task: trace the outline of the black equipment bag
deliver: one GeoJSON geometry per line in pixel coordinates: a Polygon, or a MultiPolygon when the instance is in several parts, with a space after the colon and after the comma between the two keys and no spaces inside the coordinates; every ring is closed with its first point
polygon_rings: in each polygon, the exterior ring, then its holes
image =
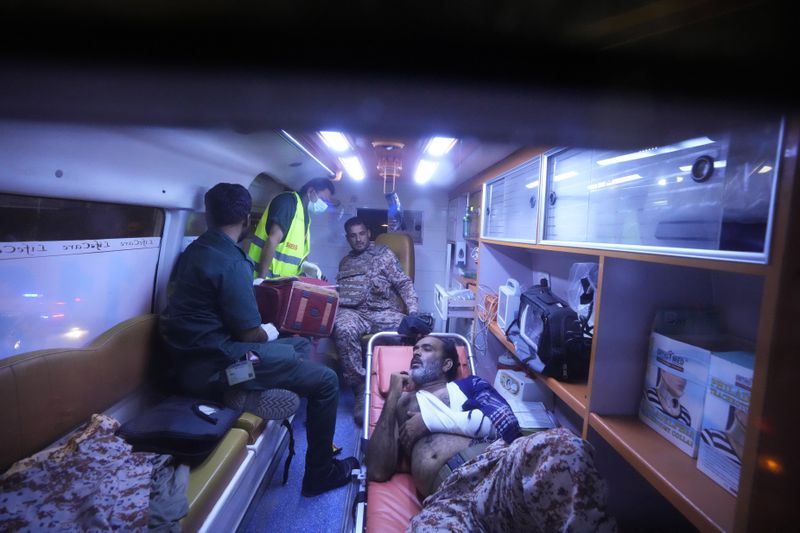
{"type": "Polygon", "coordinates": [[[133,446],[134,451],[142,451],[173,455],[180,462],[192,465],[200,464],[215,448],[239,417],[240,412],[209,401],[179,396],[172,396],[143,412],[117,429],[117,434],[133,446]]]}
{"type": "Polygon", "coordinates": [[[562,381],[585,381],[588,375],[591,345],[590,330],[584,319],[580,318],[567,302],[552,293],[547,281],[543,279],[540,285],[533,286],[523,292],[520,298],[520,305],[518,317],[506,331],[506,337],[514,324],[519,326],[520,336],[530,348],[531,356],[521,361],[540,373],[562,381]]]}

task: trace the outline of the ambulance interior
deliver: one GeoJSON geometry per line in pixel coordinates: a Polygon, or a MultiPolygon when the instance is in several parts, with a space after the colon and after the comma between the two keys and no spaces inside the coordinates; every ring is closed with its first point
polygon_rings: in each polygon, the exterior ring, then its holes
{"type": "MultiPolygon", "coordinates": [[[[311,218],[311,260],[333,281],[341,258],[349,251],[342,224],[355,215],[369,220],[374,233],[399,230],[414,239],[414,283],[422,311],[432,314],[435,332],[456,332],[469,341],[479,377],[542,401],[553,424],[565,427],[593,444],[596,466],[609,485],[609,509],[621,531],[753,530],[788,523],[785,499],[767,496],[786,492],[796,473],[788,454],[798,434],[779,398],[793,389],[784,377],[798,370],[796,359],[789,357],[797,332],[776,345],[776,332],[798,308],[785,289],[797,272],[797,175],[798,122],[795,108],[781,100],[757,106],[746,100],[683,100],[665,95],[598,87],[561,89],[542,83],[505,83],[337,74],[309,71],[199,68],[169,69],[6,61],[1,66],[0,119],[0,361],[41,350],[83,348],[117,324],[165,309],[169,277],[181,252],[205,230],[203,196],[217,182],[239,183],[251,191],[254,224],[275,194],[319,177],[332,178],[336,191],[327,211],[311,218]],[[722,309],[725,326],[753,344],[756,361],[738,497],[698,472],[695,461],[637,420],[654,312],[665,307],[702,307],[711,304],[722,309]],[[520,293],[546,276],[554,292],[566,297],[574,263],[598,263],[605,292],[596,293],[597,324],[588,378],[581,383],[563,383],[522,366],[503,328],[518,310],[520,293]],[[619,157],[624,163],[646,157],[657,155],[653,181],[638,174],[597,174],[590,183],[574,179],[582,170],[619,157]],[[662,170],[674,151],[706,164],[705,169],[662,170]],[[727,164],[730,180],[693,197],[687,188],[724,174],[727,164]],[[499,177],[518,179],[500,198],[499,177]],[[714,144],[714,159],[700,161],[705,144],[714,144]],[[665,188],[685,191],[670,197],[665,188]],[[547,162],[562,164],[556,174],[547,162]]],[[[279,483],[289,439],[277,424],[270,426],[276,440],[270,457],[239,492],[224,493],[207,516],[187,529],[255,531],[368,531],[359,481],[317,498],[301,498],[302,452],[295,457],[288,486],[279,483]]],[[[335,439],[344,456],[363,453],[362,429],[352,421],[352,392],[342,387],[335,439]]],[[[314,342],[314,358],[335,359],[335,347],[328,337],[314,342]]],[[[303,416],[294,416],[298,451],[304,448],[303,416]]]]}

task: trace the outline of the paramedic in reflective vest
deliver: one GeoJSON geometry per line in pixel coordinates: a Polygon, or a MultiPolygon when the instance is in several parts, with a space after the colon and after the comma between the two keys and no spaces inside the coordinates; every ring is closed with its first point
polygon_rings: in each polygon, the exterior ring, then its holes
{"type": "Polygon", "coordinates": [[[324,365],[299,357],[309,352],[309,341],[301,336],[275,340],[278,331],[270,324],[262,324],[253,289],[253,263],[237,245],[244,238],[250,225],[251,196],[247,190],[239,184],[219,183],[205,194],[206,216],[209,229],[188,246],[179,259],[173,275],[171,294],[160,321],[162,337],[176,365],[179,384],[185,393],[217,401],[233,392],[246,395],[258,395],[265,389],[286,389],[307,398],[307,449],[302,493],[309,497],[346,484],[351,478],[351,469],[359,467],[357,459],[351,457],[340,461],[333,458],[332,446],[338,401],[338,379],[335,372],[324,365]],[[247,360],[252,364],[252,375],[245,371],[245,379],[230,378],[226,370],[247,367],[247,360]]]}
{"type": "Polygon", "coordinates": [[[369,481],[387,482],[396,472],[410,472],[423,505],[422,510],[412,520],[407,531],[615,531],[616,523],[606,512],[607,486],[595,469],[590,444],[563,427],[523,436],[510,406],[488,382],[476,376],[457,379],[459,355],[452,339],[430,336],[421,338],[414,346],[408,372],[393,372],[383,408],[366,450],[367,477],[369,481]]]}
{"type": "Polygon", "coordinates": [[[312,263],[305,261],[310,251],[310,220],[309,213],[316,214],[324,212],[332,200],[335,191],[332,181],[324,178],[318,178],[308,181],[298,192],[290,191],[280,193],[272,199],[259,221],[249,248],[248,255],[257,264],[256,273],[258,278],[268,278],[298,276],[304,272],[312,277],[321,277],[318,267],[312,263]]]}
{"type": "Polygon", "coordinates": [[[362,359],[361,335],[383,331],[396,331],[402,319],[406,316],[403,312],[404,305],[408,313],[415,313],[418,309],[418,299],[411,279],[403,270],[397,258],[389,248],[370,241],[370,232],[363,220],[353,216],[344,223],[345,233],[351,250],[340,262],[337,277],[339,288],[339,309],[335,318],[333,335],[340,361],[344,383],[352,387],[354,394],[354,419],[357,425],[363,425],[365,385],[365,371],[362,359]]]}

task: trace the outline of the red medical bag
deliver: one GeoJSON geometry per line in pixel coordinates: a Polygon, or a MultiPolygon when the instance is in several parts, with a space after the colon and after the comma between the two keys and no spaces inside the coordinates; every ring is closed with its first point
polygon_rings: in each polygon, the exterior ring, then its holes
{"type": "Polygon", "coordinates": [[[272,280],[266,280],[260,285],[254,287],[256,298],[263,323],[272,323],[279,331],[317,337],[331,336],[338,305],[338,295],[329,282],[312,278],[289,277],[272,280]]]}

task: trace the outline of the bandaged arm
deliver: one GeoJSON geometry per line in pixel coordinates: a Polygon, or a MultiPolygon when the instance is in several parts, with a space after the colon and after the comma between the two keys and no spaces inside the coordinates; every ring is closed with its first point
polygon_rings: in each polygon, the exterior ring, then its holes
{"type": "MultiPolygon", "coordinates": [[[[423,421],[431,433],[446,433],[463,435],[471,438],[488,436],[492,429],[491,420],[479,410],[462,411],[448,406],[431,393],[427,391],[418,391],[416,395],[423,421]]],[[[454,403],[452,396],[450,404],[454,403]]],[[[461,405],[457,401],[455,405],[461,405]]]]}

